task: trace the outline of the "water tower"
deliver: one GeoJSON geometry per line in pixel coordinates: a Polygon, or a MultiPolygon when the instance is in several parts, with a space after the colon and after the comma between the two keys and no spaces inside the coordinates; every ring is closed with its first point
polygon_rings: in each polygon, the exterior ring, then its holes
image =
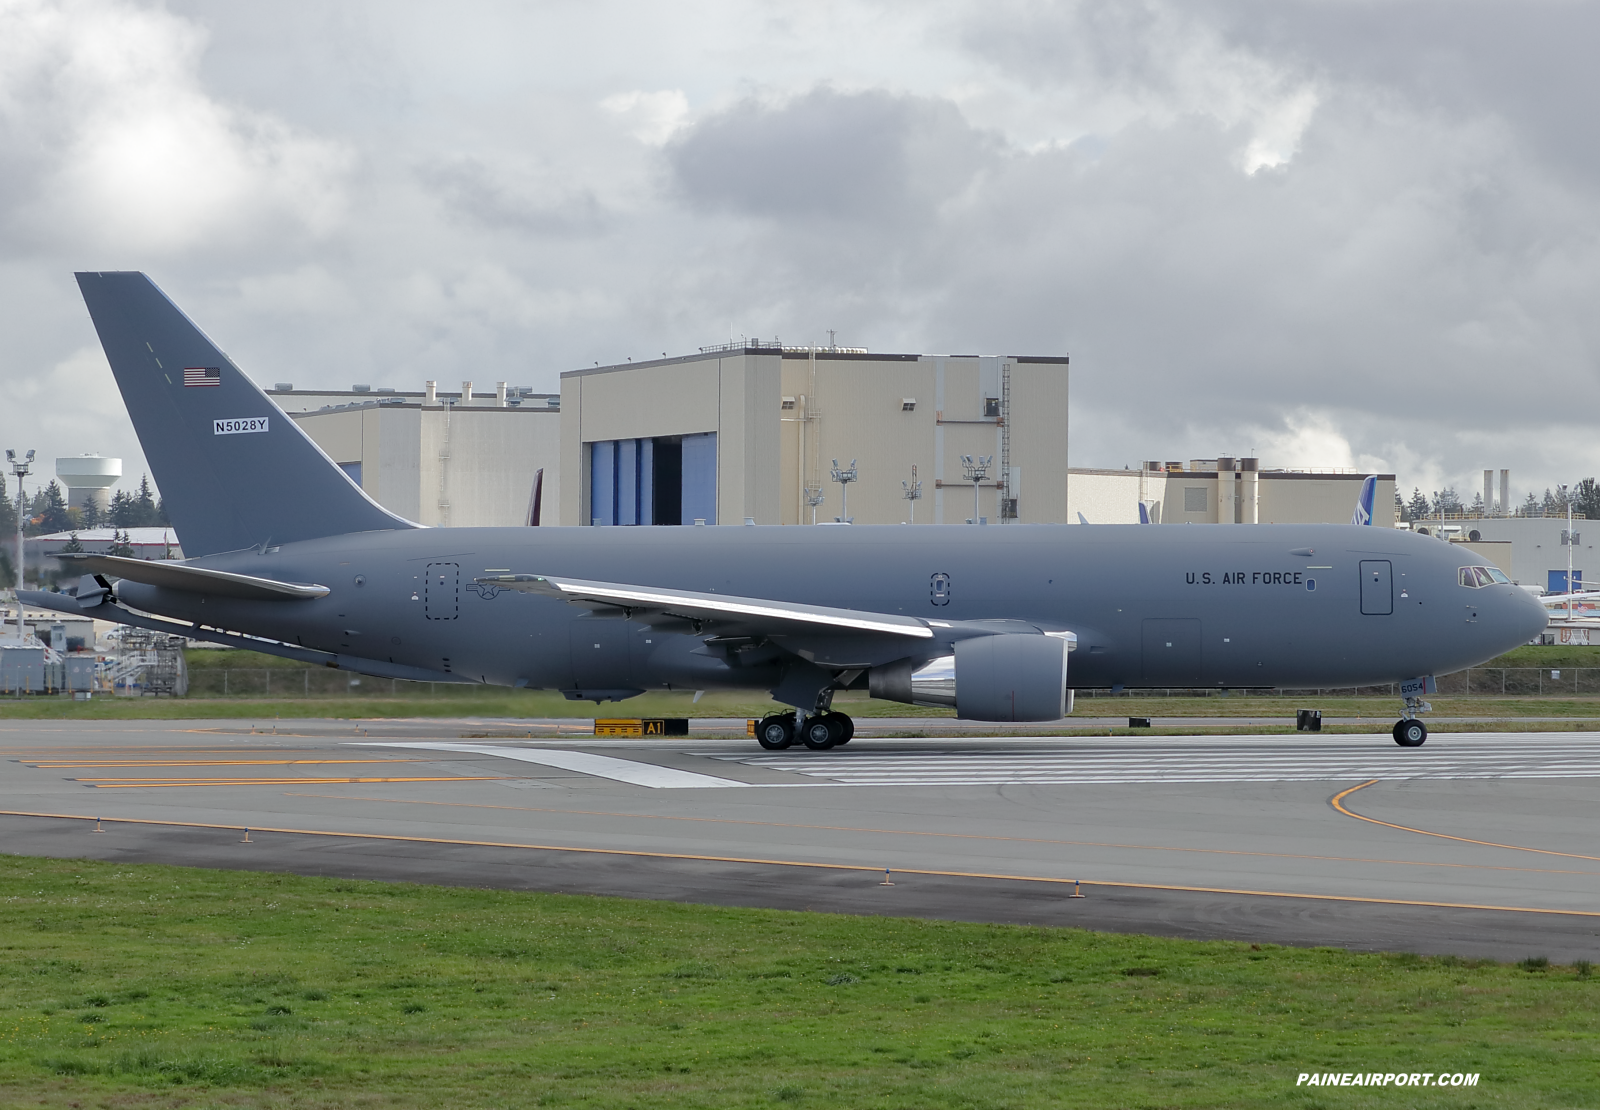
{"type": "Polygon", "coordinates": [[[92,500],[102,515],[109,509],[110,490],[122,476],[122,459],[108,458],[92,454],[56,459],[56,476],[66,488],[69,507],[83,508],[87,502],[92,500]]]}

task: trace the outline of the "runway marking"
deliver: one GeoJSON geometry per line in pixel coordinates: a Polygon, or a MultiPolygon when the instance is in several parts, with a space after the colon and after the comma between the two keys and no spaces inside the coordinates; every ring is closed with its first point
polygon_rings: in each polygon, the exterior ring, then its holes
{"type": "Polygon", "coordinates": [[[437,777],[367,777],[248,779],[226,780],[215,779],[175,781],[135,781],[123,779],[70,779],[91,788],[106,789],[139,788],[300,785],[315,784],[352,784],[481,781],[497,781],[508,776],[441,776],[437,777]]]}
{"type": "Polygon", "coordinates": [[[1329,801],[1333,808],[1346,816],[1362,821],[1413,833],[1473,844],[1533,853],[1596,861],[1600,861],[1600,857],[1479,840],[1410,827],[1380,820],[1353,812],[1343,805],[1344,798],[1379,781],[1375,779],[1347,789],[1333,796],[1329,801]]]}
{"type": "Polygon", "coordinates": [[[1438,750],[1396,749],[1380,754],[1364,747],[1352,752],[1350,738],[1330,748],[1274,741],[1222,746],[1140,742],[1122,745],[1074,746],[1056,752],[946,751],[792,753],[764,755],[701,750],[684,752],[848,785],[867,786],[950,786],[1293,781],[1336,779],[1435,779],[1600,777],[1600,743],[1588,738],[1530,736],[1513,742],[1488,734],[1438,750]]]}
{"type": "Polygon", "coordinates": [[[541,748],[537,749],[451,743],[407,742],[372,742],[361,745],[473,753],[517,760],[657,789],[749,787],[753,784],[703,774],[596,754],[541,748]]]}
{"type": "MultiPolygon", "coordinates": [[[[1260,890],[1128,882],[1102,879],[1083,880],[1045,876],[906,868],[894,868],[896,874],[1046,883],[1056,885],[1150,890],[1284,898],[1300,900],[1531,913],[1546,915],[1600,918],[1600,911],[1446,902],[1260,890]]],[[[561,852],[580,854],[792,867],[881,875],[883,868],[872,865],[850,864],[604,848],[582,847],[272,827],[249,826],[252,833],[324,836],[333,838],[561,852]]],[[[0,816],[24,817],[234,831],[243,826],[130,818],[100,818],[83,815],[0,810],[0,816]]]]}
{"type": "Polygon", "coordinates": [[[1530,868],[1501,865],[1380,859],[1131,844],[911,830],[889,830],[864,827],[828,826],[798,823],[753,821],[745,819],[717,818],[566,809],[551,807],[527,807],[414,799],[360,797],[285,792],[285,796],[393,804],[440,806],[573,815],[588,815],[632,819],[727,824],[882,835],[926,837],[1083,847],[1093,847],[1237,856],[1410,866],[1513,871],[1521,873],[1596,876],[1600,872],[1560,869],[1530,868]]]}

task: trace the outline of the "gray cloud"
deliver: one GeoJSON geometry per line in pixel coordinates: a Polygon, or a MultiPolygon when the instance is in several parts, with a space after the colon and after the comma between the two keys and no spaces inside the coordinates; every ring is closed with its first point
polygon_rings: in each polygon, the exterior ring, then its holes
{"type": "Polygon", "coordinates": [[[1070,352],[1074,377],[1073,460],[1096,466],[1257,448],[1273,463],[1394,467],[1405,485],[1468,484],[1481,466],[1511,466],[1522,489],[1600,471],[1590,417],[1600,396],[1600,188],[1589,108],[1599,80],[1582,56],[1598,17],[1590,5],[1453,3],[983,2],[934,9],[784,4],[758,17],[705,0],[671,11],[621,0],[578,6],[481,5],[450,18],[423,4],[187,4],[158,9],[126,0],[38,0],[0,13],[0,321],[9,339],[0,357],[0,442],[60,455],[100,449],[143,464],[71,281],[72,268],[145,268],[259,380],[334,385],[501,379],[553,390],[558,370],[751,334],[820,341],[828,328],[876,349],[1070,352]]]}
{"type": "Polygon", "coordinates": [[[539,236],[558,235],[589,235],[602,229],[607,217],[593,191],[586,189],[550,200],[519,191],[499,180],[491,169],[475,158],[464,157],[430,162],[418,168],[417,175],[423,186],[440,198],[452,214],[490,228],[516,230],[539,236]]]}
{"type": "Polygon", "coordinates": [[[667,158],[681,195],[695,208],[784,220],[900,222],[926,217],[937,205],[963,190],[996,157],[998,142],[971,126],[950,102],[873,90],[848,94],[824,85],[776,106],[751,97],[704,119],[667,146],[667,158]]]}

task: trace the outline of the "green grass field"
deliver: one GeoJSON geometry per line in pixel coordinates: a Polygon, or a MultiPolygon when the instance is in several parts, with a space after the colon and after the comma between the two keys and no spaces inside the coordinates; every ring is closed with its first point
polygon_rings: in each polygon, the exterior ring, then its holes
{"type": "Polygon", "coordinates": [[[1168,940],[1070,930],[868,918],[0,856],[0,1105],[23,1107],[747,1107],[1020,1108],[1043,1107],[1571,1107],[1600,1105],[1600,980],[1585,966],[1527,965],[1168,940]],[[1479,1073],[1476,1088],[1296,1088],[1300,1072],[1479,1073]]]}

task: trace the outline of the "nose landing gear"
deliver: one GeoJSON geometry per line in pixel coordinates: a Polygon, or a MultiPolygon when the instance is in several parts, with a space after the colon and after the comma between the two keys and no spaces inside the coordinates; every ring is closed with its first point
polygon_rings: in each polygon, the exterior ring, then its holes
{"type": "Polygon", "coordinates": [[[1405,700],[1404,716],[1395,725],[1391,733],[1396,744],[1406,747],[1420,747],[1426,742],[1428,730],[1424,722],[1415,717],[1415,713],[1432,711],[1431,704],[1417,697],[1407,696],[1405,700]]]}

